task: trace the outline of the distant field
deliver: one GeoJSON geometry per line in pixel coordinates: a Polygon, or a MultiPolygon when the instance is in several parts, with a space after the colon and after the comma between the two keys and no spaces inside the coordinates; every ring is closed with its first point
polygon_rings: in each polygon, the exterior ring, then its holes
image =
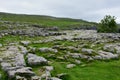
{"type": "Polygon", "coordinates": [[[49,16],[35,15],[31,15],[17,14],[4,13],[0,13],[0,20],[2,21],[6,21],[21,22],[21,23],[24,22],[25,23],[26,22],[30,24],[36,24],[41,25],[47,27],[52,27],[56,26],[63,29],[66,28],[70,28],[83,27],[90,28],[88,27],[93,27],[97,25],[97,23],[85,21],[80,19],[76,19],[66,18],[58,18],[49,16]]]}

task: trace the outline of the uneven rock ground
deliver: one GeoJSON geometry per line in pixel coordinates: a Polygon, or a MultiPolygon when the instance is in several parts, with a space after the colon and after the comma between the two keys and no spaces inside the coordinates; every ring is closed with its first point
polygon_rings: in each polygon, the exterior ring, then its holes
{"type": "MultiPolygon", "coordinates": [[[[6,44],[3,40],[4,43],[0,43],[0,54],[1,72],[2,72],[5,74],[6,74],[7,79],[16,80],[21,80],[19,79],[26,80],[43,80],[41,79],[50,80],[65,80],[65,79],[65,78],[61,76],[67,76],[68,73],[66,71],[63,73],[59,73],[60,74],[65,74],[58,77],[58,73],[53,73],[55,70],[54,66],[55,67],[57,67],[53,64],[56,63],[56,62],[65,64],[65,68],[68,69],[74,68],[75,67],[79,65],[84,66],[82,67],[86,66],[86,62],[87,63],[93,62],[97,60],[100,61],[117,60],[119,59],[120,53],[120,42],[119,44],[120,38],[120,34],[113,34],[107,33],[109,34],[102,33],[98,33],[94,30],[67,30],[69,31],[65,31],[53,32],[56,33],[63,33],[65,34],[57,35],[47,36],[40,38],[38,38],[34,39],[36,37],[32,37],[33,39],[28,38],[29,39],[23,39],[16,41],[15,40],[7,42],[6,40],[6,44]]],[[[3,39],[4,40],[6,36],[4,36],[0,39],[2,40],[3,39]]],[[[3,75],[1,73],[0,78],[2,79],[3,75]]],[[[18,37],[13,36],[16,38],[18,37]]],[[[66,80],[70,80],[68,79],[66,79],[66,80]]]]}

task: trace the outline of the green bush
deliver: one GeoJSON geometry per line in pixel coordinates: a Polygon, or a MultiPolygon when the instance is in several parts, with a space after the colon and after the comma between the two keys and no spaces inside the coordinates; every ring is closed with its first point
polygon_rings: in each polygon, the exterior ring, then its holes
{"type": "Polygon", "coordinates": [[[114,33],[118,32],[118,29],[117,24],[115,20],[116,18],[114,16],[106,15],[101,21],[99,24],[98,31],[98,32],[109,33],[114,33]]]}

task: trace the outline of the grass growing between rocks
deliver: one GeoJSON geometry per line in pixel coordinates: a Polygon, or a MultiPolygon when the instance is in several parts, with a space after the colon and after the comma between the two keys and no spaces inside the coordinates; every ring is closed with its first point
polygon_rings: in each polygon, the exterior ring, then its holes
{"type": "Polygon", "coordinates": [[[39,40],[43,39],[43,37],[34,37],[24,36],[14,35],[16,36],[12,35],[8,35],[6,36],[5,36],[1,38],[0,39],[0,43],[4,44],[18,42],[24,40],[32,41],[39,40]]]}
{"type": "MultiPolygon", "coordinates": [[[[50,52],[46,53],[41,52],[38,50],[33,54],[35,54],[39,56],[43,56],[43,57],[52,62],[49,65],[54,67],[55,68],[52,72],[52,76],[56,76],[58,74],[65,73],[69,74],[62,79],[65,80],[120,80],[120,71],[119,73],[120,68],[119,63],[120,65],[120,60],[101,61],[96,61],[90,62],[88,63],[84,62],[80,65],[77,65],[76,67],[69,69],[66,68],[66,65],[70,63],[73,63],[75,59],[71,58],[68,57],[68,60],[66,60],[62,57],[66,54],[66,52],[71,50],[66,49],[68,50],[58,50],[58,53],[54,53],[50,52]]],[[[27,46],[30,47],[34,47],[38,49],[39,48],[46,47],[50,47],[50,48],[54,46],[59,45],[65,47],[72,46],[76,47],[81,46],[80,49],[81,51],[81,48],[90,48],[96,50],[96,51],[99,50],[99,47],[101,50],[104,45],[105,44],[95,44],[95,46],[91,47],[92,43],[91,42],[83,41],[74,41],[76,42],[70,41],[65,41],[67,40],[62,41],[56,40],[57,41],[42,43],[33,43],[27,46]],[[85,44],[87,45],[84,45],[85,44]]],[[[5,44],[3,43],[20,42],[21,40],[38,41],[42,39],[46,39],[42,37],[35,37],[19,36],[13,36],[7,35],[9,36],[5,36],[2,38],[0,38],[0,43],[5,44]]],[[[42,66],[30,66],[32,67],[34,72],[39,76],[44,73],[44,68],[43,70],[42,66]]],[[[0,70],[0,72],[2,75],[4,79],[1,80],[7,80],[5,77],[4,73],[0,70]]],[[[72,52],[74,53],[74,51],[71,51],[72,52]]]]}

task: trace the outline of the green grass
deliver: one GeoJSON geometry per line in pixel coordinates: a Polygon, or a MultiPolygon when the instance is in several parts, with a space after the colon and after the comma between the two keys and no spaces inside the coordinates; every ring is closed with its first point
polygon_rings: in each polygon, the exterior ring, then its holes
{"type": "Polygon", "coordinates": [[[120,71],[120,65],[117,64],[120,64],[120,60],[118,61],[113,61],[107,62],[101,61],[103,62],[99,61],[98,61],[87,64],[87,66],[83,67],[80,65],[77,66],[71,69],[66,69],[65,66],[66,68],[66,64],[61,63],[57,62],[55,62],[54,61],[53,66],[55,66],[55,69],[52,73],[53,77],[54,76],[57,74],[64,73],[66,73],[70,76],[67,78],[62,80],[120,80],[120,74],[119,69],[120,71]]]}

